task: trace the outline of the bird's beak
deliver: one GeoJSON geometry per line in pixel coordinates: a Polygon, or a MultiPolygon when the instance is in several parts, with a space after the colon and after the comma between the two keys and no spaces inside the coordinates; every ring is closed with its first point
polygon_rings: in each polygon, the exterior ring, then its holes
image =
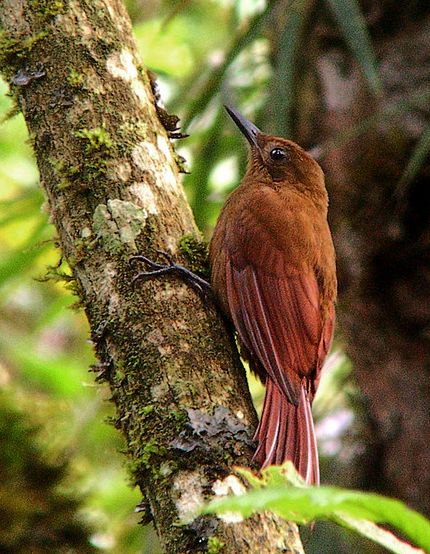
{"type": "Polygon", "coordinates": [[[256,125],[249,121],[245,118],[238,112],[234,109],[230,107],[225,105],[225,109],[236,124],[242,133],[246,138],[252,147],[258,147],[257,137],[261,132],[256,125]]]}

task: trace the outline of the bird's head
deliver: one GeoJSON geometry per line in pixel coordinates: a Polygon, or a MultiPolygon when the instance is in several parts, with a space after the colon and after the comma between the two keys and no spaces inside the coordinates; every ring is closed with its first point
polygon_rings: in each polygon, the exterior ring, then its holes
{"type": "Polygon", "coordinates": [[[272,136],[264,133],[234,109],[226,106],[227,111],[249,143],[250,147],[250,152],[247,176],[255,182],[270,184],[276,188],[280,188],[284,186],[295,188],[304,194],[326,203],[327,195],[324,182],[324,175],[322,169],[309,153],[292,141],[284,138],[272,136]]]}

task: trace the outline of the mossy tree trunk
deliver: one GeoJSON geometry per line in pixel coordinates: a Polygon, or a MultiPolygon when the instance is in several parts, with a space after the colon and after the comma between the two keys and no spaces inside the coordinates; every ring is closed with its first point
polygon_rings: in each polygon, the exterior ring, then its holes
{"type": "Polygon", "coordinates": [[[243,487],[238,478],[231,475],[233,465],[249,463],[252,453],[252,433],[256,420],[243,370],[232,337],[214,306],[205,302],[176,278],[166,278],[131,286],[137,267],[128,261],[131,255],[141,252],[155,259],[158,249],[170,250],[181,261],[202,262],[192,246],[199,238],[180,183],[175,157],[167,134],[158,117],[148,77],[137,56],[128,16],[120,0],[66,0],[62,1],[0,0],[0,16],[3,27],[0,48],[0,64],[24,115],[34,147],[51,221],[56,227],[63,256],[72,269],[76,289],[91,326],[92,338],[100,364],[99,378],[108,381],[116,408],[116,426],[123,431],[135,481],[146,499],[141,503],[147,521],[152,517],[166,553],[204,552],[243,553],[303,552],[296,528],[269,514],[236,523],[213,517],[193,517],[188,514],[213,494],[243,487]],[[181,253],[177,246],[186,234],[188,238],[181,253]]]}

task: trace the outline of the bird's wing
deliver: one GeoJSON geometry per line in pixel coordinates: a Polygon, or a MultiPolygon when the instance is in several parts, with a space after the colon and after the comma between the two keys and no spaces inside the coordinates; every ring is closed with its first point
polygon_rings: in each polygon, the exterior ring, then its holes
{"type": "MultiPolygon", "coordinates": [[[[300,397],[302,380],[306,376],[314,386],[310,391],[312,396],[318,382],[319,372],[329,349],[333,332],[334,309],[330,309],[328,318],[323,317],[320,304],[320,292],[315,272],[310,268],[301,270],[290,266],[286,255],[275,247],[263,232],[255,249],[248,240],[246,248],[229,251],[225,258],[225,273],[228,307],[233,321],[241,339],[248,350],[256,355],[270,377],[293,404],[297,405],[300,397]]],[[[246,237],[246,229],[242,230],[243,236],[246,237]]]]}

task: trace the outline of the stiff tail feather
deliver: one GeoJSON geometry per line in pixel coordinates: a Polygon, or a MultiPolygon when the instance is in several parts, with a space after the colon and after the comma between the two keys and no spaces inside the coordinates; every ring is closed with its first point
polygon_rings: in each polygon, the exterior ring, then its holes
{"type": "Polygon", "coordinates": [[[290,459],[307,484],[319,484],[319,465],[317,448],[310,401],[306,389],[302,387],[298,405],[291,404],[271,379],[267,379],[266,386],[266,392],[262,414],[255,436],[258,440],[258,445],[254,458],[263,468],[274,464],[279,465],[290,459]]]}

